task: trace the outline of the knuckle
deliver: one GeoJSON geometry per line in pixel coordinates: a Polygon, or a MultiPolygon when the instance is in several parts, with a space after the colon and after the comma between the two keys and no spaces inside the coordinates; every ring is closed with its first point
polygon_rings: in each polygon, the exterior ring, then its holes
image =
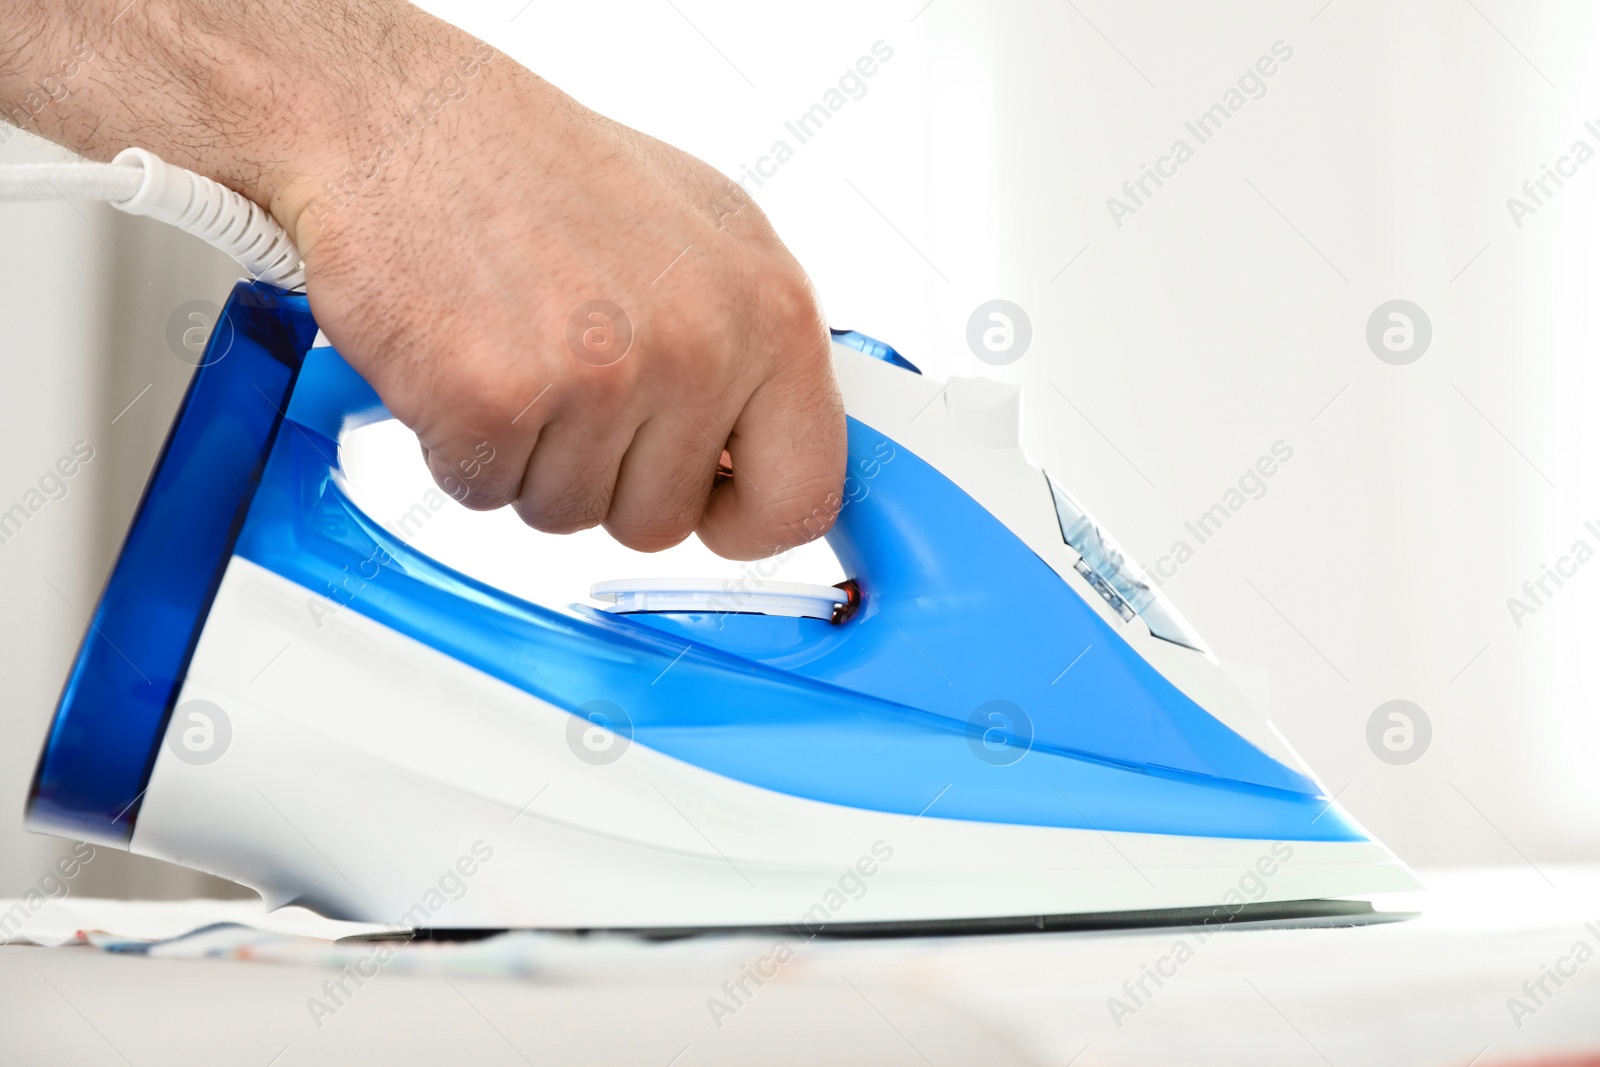
{"type": "Polygon", "coordinates": [[[451,475],[439,481],[440,487],[461,505],[473,511],[489,511],[496,510],[513,501],[515,494],[514,487],[494,484],[472,485],[465,486],[451,475]]]}
{"type": "Polygon", "coordinates": [[[500,453],[489,441],[483,440],[462,450],[446,452],[430,451],[428,461],[430,472],[439,488],[459,503],[472,510],[494,510],[512,501],[517,491],[516,475],[503,464],[495,466],[500,453]]]}
{"type": "Polygon", "coordinates": [[[613,507],[606,521],[606,530],[619,542],[638,551],[655,552],[677,545],[694,532],[704,511],[711,486],[711,472],[687,463],[666,476],[652,491],[648,499],[613,507]]]}
{"type": "Polygon", "coordinates": [[[596,419],[608,421],[619,416],[635,403],[640,387],[637,360],[624,359],[616,363],[603,366],[574,368],[573,388],[562,387],[564,406],[581,410],[596,419]]]}
{"type": "Polygon", "coordinates": [[[652,364],[660,366],[667,380],[676,382],[691,378],[709,381],[723,381],[727,357],[726,333],[717,329],[718,316],[705,314],[705,308],[690,307],[687,301],[671,301],[653,310],[650,322],[649,353],[652,364]]]}
{"type": "Polygon", "coordinates": [[[609,507],[612,489],[610,485],[594,479],[578,478],[561,484],[524,493],[515,503],[516,511],[524,523],[541,532],[558,534],[573,533],[599,525],[605,518],[609,507]]]}
{"type": "Polygon", "coordinates": [[[767,329],[784,342],[812,341],[811,355],[825,354],[828,348],[823,342],[827,335],[826,327],[814,290],[805,275],[797,269],[779,272],[762,280],[758,291],[759,305],[767,329]]]}
{"type": "Polygon", "coordinates": [[[541,377],[533,364],[493,357],[475,357],[470,353],[488,347],[471,344],[436,353],[421,373],[414,375],[415,384],[403,401],[423,426],[454,429],[455,435],[477,439],[503,437],[516,431],[516,420],[549,383],[548,377],[541,377]]]}
{"type": "Polygon", "coordinates": [[[481,436],[502,436],[513,428],[514,422],[541,388],[517,376],[492,376],[474,372],[459,376],[441,391],[436,401],[452,413],[455,422],[481,436]]]}

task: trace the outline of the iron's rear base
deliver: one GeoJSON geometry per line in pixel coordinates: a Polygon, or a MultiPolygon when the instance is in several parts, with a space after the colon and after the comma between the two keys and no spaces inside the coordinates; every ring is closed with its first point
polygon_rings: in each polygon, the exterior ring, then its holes
{"type": "MultiPolygon", "coordinates": [[[[1316,900],[1250,902],[1231,914],[1226,906],[1134,910],[1130,911],[956,919],[842,923],[742,926],[632,928],[531,931],[579,936],[628,936],[661,942],[696,937],[760,935],[795,936],[805,939],[865,940],[922,937],[961,937],[1048,932],[1110,932],[1183,927],[1318,928],[1354,927],[1403,921],[1415,917],[1415,913],[1376,910],[1365,900],[1320,899],[1316,900]]],[[[450,942],[476,941],[514,931],[505,929],[452,928],[405,931],[392,934],[358,935],[343,940],[398,940],[450,942]]]]}

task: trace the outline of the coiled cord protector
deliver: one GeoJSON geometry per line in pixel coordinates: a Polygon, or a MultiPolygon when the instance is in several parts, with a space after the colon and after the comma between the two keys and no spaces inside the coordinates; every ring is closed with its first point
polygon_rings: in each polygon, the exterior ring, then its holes
{"type": "Polygon", "coordinates": [[[288,290],[304,289],[304,264],[289,234],[256,203],[206,177],[167,163],[144,148],[127,148],[110,163],[85,162],[0,165],[0,201],[74,199],[105,201],[125,213],[150,217],[180,228],[230,255],[255,278],[288,290]]]}

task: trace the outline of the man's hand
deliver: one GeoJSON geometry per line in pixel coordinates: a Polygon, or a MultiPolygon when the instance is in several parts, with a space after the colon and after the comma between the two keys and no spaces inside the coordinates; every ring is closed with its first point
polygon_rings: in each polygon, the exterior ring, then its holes
{"type": "Polygon", "coordinates": [[[435,479],[470,508],[513,506],[531,527],[564,533],[600,524],[626,546],[657,551],[697,532],[711,549],[736,559],[766,556],[824,533],[836,514],[845,461],[844,414],[830,366],[827,332],[806,277],[743,189],[699,160],[593,113],[483,43],[396,0],[366,0],[335,8],[306,0],[249,3],[144,0],[110,24],[121,4],[0,3],[0,38],[15,38],[10,56],[0,47],[0,102],[9,105],[60,55],[92,50],[66,93],[32,117],[42,133],[101,159],[132,143],[218,179],[269,207],[306,255],[309,300],[324,332],[419,438],[435,479]]]}

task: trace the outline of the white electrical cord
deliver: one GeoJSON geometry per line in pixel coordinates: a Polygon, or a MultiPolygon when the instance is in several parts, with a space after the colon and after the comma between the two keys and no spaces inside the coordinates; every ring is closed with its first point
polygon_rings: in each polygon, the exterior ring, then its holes
{"type": "Polygon", "coordinates": [[[142,148],[129,148],[119,153],[111,163],[85,162],[0,165],[0,201],[71,199],[106,201],[125,213],[147,216],[180,228],[230,255],[255,278],[288,290],[304,289],[305,280],[302,259],[288,233],[256,203],[208,178],[170,164],[142,148]]]}
{"type": "Polygon", "coordinates": [[[0,201],[64,199],[117,201],[133,197],[144,179],[142,169],[102,163],[61,162],[52,163],[15,164],[0,166],[0,201]]]}

